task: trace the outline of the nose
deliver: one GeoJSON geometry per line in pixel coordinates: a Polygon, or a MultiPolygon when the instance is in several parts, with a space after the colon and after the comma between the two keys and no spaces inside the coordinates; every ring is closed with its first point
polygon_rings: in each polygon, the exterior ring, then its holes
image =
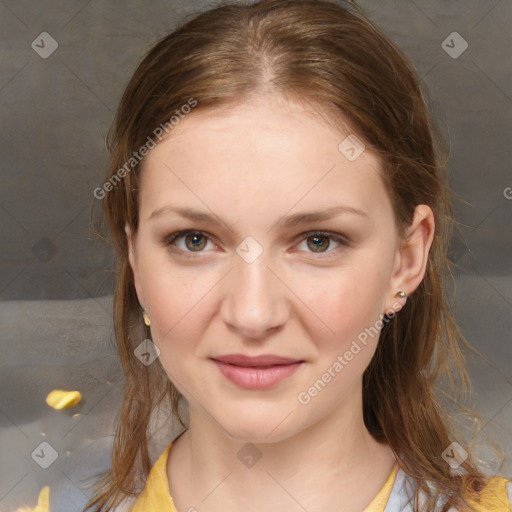
{"type": "Polygon", "coordinates": [[[224,282],[225,293],[221,307],[221,315],[228,328],[245,338],[256,339],[262,339],[277,330],[285,324],[289,316],[289,306],[286,295],[287,289],[276,275],[275,270],[271,270],[263,253],[255,262],[248,263],[236,254],[234,260],[234,267],[224,282]]]}

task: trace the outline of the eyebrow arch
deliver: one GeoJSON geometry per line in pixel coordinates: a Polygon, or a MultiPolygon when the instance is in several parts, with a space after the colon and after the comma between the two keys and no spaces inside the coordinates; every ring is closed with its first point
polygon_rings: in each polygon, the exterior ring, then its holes
{"type": "MultiPolygon", "coordinates": [[[[317,211],[303,212],[283,217],[273,225],[280,224],[287,229],[298,225],[328,220],[340,214],[344,213],[351,214],[367,218],[369,217],[367,213],[362,210],[352,207],[341,205],[317,211]]],[[[152,212],[148,219],[149,220],[171,213],[174,213],[191,221],[204,222],[217,226],[226,224],[215,215],[191,208],[185,208],[166,206],[157,209],[152,212]]]]}
{"type": "Polygon", "coordinates": [[[284,217],[276,224],[283,224],[284,227],[293,227],[297,225],[328,220],[335,217],[340,214],[346,213],[368,218],[367,213],[362,210],[352,207],[339,205],[334,207],[324,209],[320,211],[307,212],[303,212],[284,217]]]}

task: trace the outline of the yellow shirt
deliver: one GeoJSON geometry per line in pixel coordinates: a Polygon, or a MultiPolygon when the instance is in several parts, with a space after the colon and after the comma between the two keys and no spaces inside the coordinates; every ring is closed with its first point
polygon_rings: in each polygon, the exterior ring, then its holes
{"type": "MultiPolygon", "coordinates": [[[[167,462],[172,443],[170,443],[153,466],[149,475],[144,489],[129,512],[178,512],[170,495],[167,474],[167,462]]],[[[497,476],[492,478],[480,495],[480,503],[475,505],[475,512],[510,512],[510,507],[508,503],[506,487],[507,479],[497,476]]],[[[383,512],[391,494],[398,470],[399,465],[395,464],[382,488],[369,505],[362,512],[383,512]]]]}

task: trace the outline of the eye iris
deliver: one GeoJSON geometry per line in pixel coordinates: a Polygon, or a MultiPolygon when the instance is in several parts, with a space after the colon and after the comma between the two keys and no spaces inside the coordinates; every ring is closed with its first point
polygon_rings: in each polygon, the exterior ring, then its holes
{"type": "Polygon", "coordinates": [[[196,251],[201,250],[205,247],[206,243],[206,239],[203,234],[194,233],[186,235],[185,240],[187,247],[193,251],[196,251]],[[189,240],[193,240],[192,245],[189,245],[188,241],[191,241],[189,240]],[[201,240],[202,238],[202,242],[201,244],[201,240]]]}
{"type": "Polygon", "coordinates": [[[308,246],[315,252],[321,252],[322,249],[326,249],[329,245],[329,241],[327,236],[322,235],[316,235],[308,238],[308,246]],[[309,240],[313,240],[313,246],[309,245],[309,240]],[[322,240],[327,243],[322,244],[322,240]]]}

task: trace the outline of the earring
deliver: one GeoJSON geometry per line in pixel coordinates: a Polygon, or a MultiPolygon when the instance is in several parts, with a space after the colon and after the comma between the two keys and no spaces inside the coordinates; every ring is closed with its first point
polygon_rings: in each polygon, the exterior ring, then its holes
{"type": "Polygon", "coordinates": [[[396,297],[398,297],[402,298],[407,297],[407,293],[404,291],[402,290],[397,292],[396,297]]]}
{"type": "Polygon", "coordinates": [[[145,309],[144,308],[142,313],[144,321],[144,322],[146,326],[150,326],[150,320],[147,314],[145,309]]]}

